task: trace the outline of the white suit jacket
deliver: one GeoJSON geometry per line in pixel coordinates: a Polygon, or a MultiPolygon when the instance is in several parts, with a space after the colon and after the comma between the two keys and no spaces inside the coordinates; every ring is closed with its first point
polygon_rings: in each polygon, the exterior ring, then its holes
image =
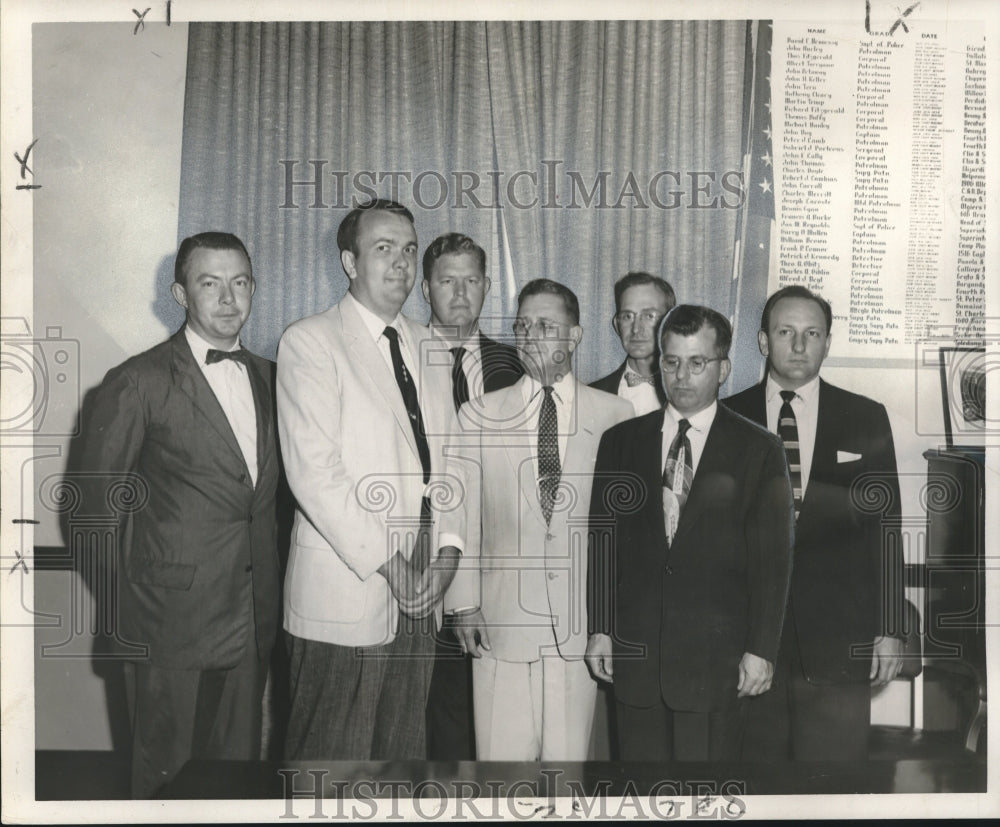
{"type": "MultiPolygon", "coordinates": [[[[287,328],[279,344],[277,383],[278,428],[286,475],[297,504],[284,591],[284,629],[299,637],[346,646],[367,646],[387,643],[395,637],[399,609],[386,580],[376,571],[398,549],[409,558],[419,522],[421,499],[425,491],[417,446],[397,382],[353,303],[347,300],[318,315],[302,319],[287,328]]],[[[443,468],[443,445],[455,419],[448,371],[424,370],[417,364],[416,382],[431,455],[432,471],[430,493],[443,468]]],[[[415,362],[426,364],[442,346],[432,341],[428,329],[401,316],[401,334],[415,362]]]]}
{"type": "Polygon", "coordinates": [[[607,428],[634,415],[631,403],[577,382],[571,424],[562,464],[560,484],[550,524],[546,526],[538,495],[534,457],[537,447],[537,431],[522,396],[523,377],[518,383],[465,404],[459,413],[456,433],[449,442],[448,479],[461,485],[458,506],[440,513],[440,532],[455,535],[464,541],[459,570],[444,600],[445,610],[480,606],[489,631],[492,657],[505,661],[528,662],[555,655],[574,661],[583,657],[587,641],[586,582],[588,520],[593,473],[600,437],[607,428]]]}

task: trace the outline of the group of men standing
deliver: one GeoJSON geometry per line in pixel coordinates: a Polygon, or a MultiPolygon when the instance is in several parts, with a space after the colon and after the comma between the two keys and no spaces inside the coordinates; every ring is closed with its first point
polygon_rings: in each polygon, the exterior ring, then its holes
{"type": "Polygon", "coordinates": [[[456,232],[436,238],[424,253],[422,291],[432,310],[428,328],[400,314],[416,280],[418,243],[411,213],[396,202],[375,200],[350,212],[337,231],[349,289],[338,305],[290,325],[279,344],[277,367],[239,346],[254,289],[250,255],[234,235],[207,232],[185,240],[178,251],[173,296],[187,311],[186,325],[168,341],[110,371],[87,414],[82,465],[86,471],[141,475],[150,503],[123,525],[118,567],[123,641],[146,645],[146,656],[129,665],[135,797],[150,797],[191,757],[257,759],[264,678],[276,632],[281,581],[273,507],[281,465],[297,504],[283,589],[283,623],[290,665],[290,708],[285,753],[289,760],[586,760],[599,681],[613,686],[618,752],[622,760],[865,758],[870,685],[887,683],[899,670],[900,641],[888,634],[901,601],[884,515],[864,511],[856,481],[877,476],[899,508],[891,430],[883,406],[818,379],[830,343],[831,307],[805,288],[787,287],[768,299],[758,338],[769,367],[763,383],[719,404],[718,395],[730,372],[728,319],[708,307],[680,304],[664,279],[631,272],[616,283],[614,325],[628,356],[619,370],[588,387],[573,375],[573,354],[583,334],[577,297],[559,282],[535,278],[520,290],[512,348],[482,334],[477,321],[490,285],[483,248],[456,232]]]}

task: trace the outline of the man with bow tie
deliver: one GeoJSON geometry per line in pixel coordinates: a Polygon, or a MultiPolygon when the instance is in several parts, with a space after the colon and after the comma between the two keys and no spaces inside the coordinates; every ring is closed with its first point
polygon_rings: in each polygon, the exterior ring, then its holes
{"type": "Polygon", "coordinates": [[[802,285],[789,285],[774,293],[763,306],[758,345],[768,364],[764,381],[724,401],[726,406],[783,437],[795,493],[796,527],[795,556],[786,627],[772,693],[751,703],[745,752],[747,760],[863,760],[867,759],[872,686],[881,687],[895,678],[902,666],[902,545],[899,536],[900,495],[892,432],[884,405],[827,383],[818,375],[831,345],[832,306],[802,285]],[[866,490],[875,491],[884,508],[869,508],[866,490]]]}
{"type": "Polygon", "coordinates": [[[630,401],[637,416],[661,408],[666,402],[659,369],[656,335],[660,321],[676,303],[675,294],[670,284],[663,279],[644,272],[630,272],[616,282],[614,289],[616,311],[612,324],[627,354],[626,360],[612,373],[591,383],[592,387],[617,395],[630,401]]]}
{"type": "Polygon", "coordinates": [[[255,284],[249,256],[242,242],[230,233],[205,232],[183,240],[176,257],[172,296],[186,311],[186,325],[169,340],[111,370],[85,410],[80,466],[85,473],[85,497],[107,498],[110,488],[97,485],[117,474],[124,485],[131,485],[138,506],[122,526],[116,564],[118,594],[117,641],[143,653],[125,664],[133,734],[132,796],[148,799],[191,758],[256,760],[260,751],[263,689],[278,621],[280,581],[275,508],[279,472],[273,396],[274,364],[241,348],[239,334],[250,313],[255,284]]]}
{"type": "Polygon", "coordinates": [[[717,404],[718,389],[729,375],[730,322],[708,307],[680,305],[668,312],[659,330],[661,371],[669,406],[610,428],[600,442],[591,501],[588,583],[590,631],[586,660],[595,677],[614,684],[621,761],[736,760],[740,755],[747,699],[769,690],[776,658],[791,567],[792,493],[780,440],[717,404]]]}

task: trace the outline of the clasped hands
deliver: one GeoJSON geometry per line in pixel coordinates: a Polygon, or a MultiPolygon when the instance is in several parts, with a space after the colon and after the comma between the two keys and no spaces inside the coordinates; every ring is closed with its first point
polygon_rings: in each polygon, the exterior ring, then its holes
{"type": "Polygon", "coordinates": [[[454,578],[460,555],[458,549],[452,546],[446,546],[441,549],[438,556],[422,571],[418,570],[411,560],[407,560],[398,550],[394,554],[378,571],[388,582],[390,589],[402,612],[409,616],[420,619],[432,613],[454,578]]]}

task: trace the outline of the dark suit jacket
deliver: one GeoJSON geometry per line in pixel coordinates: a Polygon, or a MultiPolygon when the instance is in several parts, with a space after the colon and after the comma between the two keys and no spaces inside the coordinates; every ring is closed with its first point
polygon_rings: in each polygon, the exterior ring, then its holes
{"type": "MultiPolygon", "coordinates": [[[[794,622],[806,678],[815,683],[868,682],[871,643],[878,634],[901,634],[898,614],[902,608],[902,559],[899,533],[900,497],[892,433],[884,406],[872,400],[820,381],[815,443],[810,475],[797,522],[794,565],[789,605],[789,622],[794,622]],[[891,598],[883,603],[883,590],[891,598]]],[[[761,383],[723,401],[733,410],[766,426],[765,384],[761,383]]]]}
{"type": "Polygon", "coordinates": [[[115,476],[132,473],[141,481],[138,506],[122,521],[116,566],[119,595],[118,641],[147,646],[149,663],[167,668],[201,670],[233,667],[242,656],[250,635],[255,635],[259,658],[266,659],[274,642],[279,614],[280,580],[276,540],[275,497],[279,476],[274,407],[274,363],[250,354],[249,370],[257,417],[257,485],[253,486],[235,436],[214,393],[195,361],[182,329],[169,340],[129,360],[108,372],[86,414],[79,468],[93,475],[83,492],[95,505],[104,499],[115,476]]]}
{"type": "Polygon", "coordinates": [[[484,379],[484,392],[496,391],[514,384],[523,374],[523,368],[519,359],[516,348],[508,344],[498,342],[490,338],[480,331],[480,350],[483,367],[484,379]]]}
{"type": "MultiPolygon", "coordinates": [[[[620,383],[627,366],[627,359],[614,371],[608,375],[591,383],[590,386],[612,394],[617,395],[620,383]]],[[[665,405],[667,401],[666,395],[662,386],[662,379],[658,371],[655,373],[655,382],[654,387],[661,406],[665,405]]]]}
{"type": "Polygon", "coordinates": [[[719,405],[673,543],[667,548],[662,499],[662,410],[618,424],[605,433],[599,449],[592,492],[588,602],[591,631],[614,636],[614,689],[617,700],[643,708],[663,701],[674,710],[705,711],[720,708],[735,697],[740,658],[747,651],[774,662],[777,655],[791,567],[793,509],[791,489],[780,439],[719,405]]]}

